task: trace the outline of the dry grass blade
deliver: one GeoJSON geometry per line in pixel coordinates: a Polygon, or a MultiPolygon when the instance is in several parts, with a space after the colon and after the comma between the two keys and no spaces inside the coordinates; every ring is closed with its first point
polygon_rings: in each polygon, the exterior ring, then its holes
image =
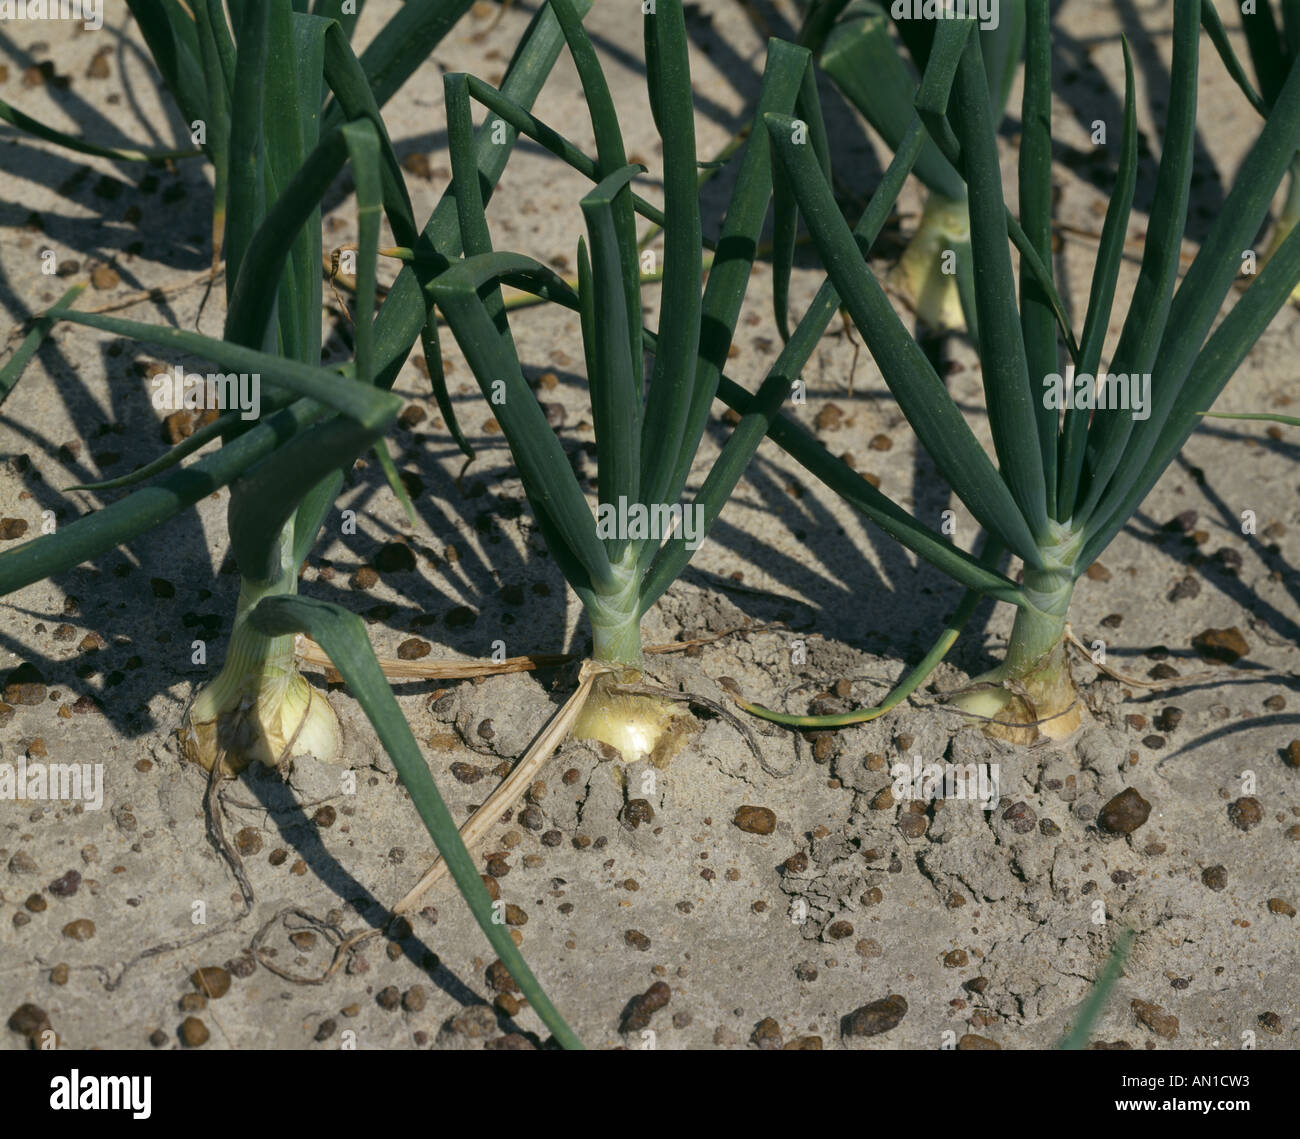
{"type": "MultiPolygon", "coordinates": [[[[504,810],[521,795],[540,769],[564,740],[581,712],[591,692],[594,681],[601,674],[620,670],[591,660],[583,662],[578,687],[538,736],[514,769],[460,829],[460,836],[467,850],[472,852],[504,810]]],[[[410,892],[402,898],[394,909],[394,913],[400,915],[409,913],[419,901],[447,872],[445,862],[439,857],[410,892]]]]}

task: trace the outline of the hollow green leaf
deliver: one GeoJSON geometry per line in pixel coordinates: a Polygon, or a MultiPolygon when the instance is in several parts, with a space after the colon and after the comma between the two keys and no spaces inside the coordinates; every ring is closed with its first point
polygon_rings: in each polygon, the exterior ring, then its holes
{"type": "Polygon", "coordinates": [[[127,6],[140,29],[156,65],[179,107],[187,125],[209,118],[208,93],[204,81],[198,30],[185,5],[178,0],[126,0],[127,6]]]}
{"type": "MultiPolygon", "coordinates": [[[[954,613],[946,621],[942,632],[920,662],[904,676],[881,703],[872,707],[855,709],[843,713],[820,715],[797,715],[777,712],[758,704],[740,702],[743,709],[760,718],[793,727],[808,729],[831,729],[871,721],[887,713],[907,699],[930,677],[955,643],[974,613],[983,596],[978,590],[967,589],[954,613]]],[[[995,540],[989,539],[980,555],[980,562],[991,570],[1001,556],[1004,548],[995,540]]]]}
{"type": "MultiPolygon", "coordinates": [[[[600,502],[617,506],[621,497],[632,503],[639,501],[641,458],[641,393],[633,358],[642,356],[640,311],[635,312],[636,342],[628,341],[629,320],[614,210],[615,198],[642,169],[629,165],[607,177],[582,198],[581,205],[590,241],[590,265],[586,264],[586,251],[582,254],[584,272],[580,277],[584,316],[584,350],[587,356],[588,382],[596,442],[600,502]]],[[[615,537],[606,541],[611,563],[621,561],[627,545],[626,538],[615,537]]]]}
{"type": "MultiPolygon", "coordinates": [[[[662,135],[664,199],[666,217],[662,296],[670,302],[661,305],[654,361],[642,429],[640,492],[645,505],[671,502],[676,463],[664,462],[665,454],[680,458],[684,443],[693,457],[695,446],[687,435],[697,379],[696,359],[700,348],[702,299],[701,223],[697,182],[693,100],[684,16],[680,0],[660,0],[654,12],[643,16],[645,43],[654,45],[655,72],[647,77],[652,89],[658,84],[661,118],[667,133],[662,135]]],[[[635,324],[641,324],[638,308],[635,324]]]]}
{"type": "MultiPolygon", "coordinates": [[[[1021,223],[1028,239],[1050,271],[1052,252],[1051,28],[1049,0],[1028,0],[1027,11],[1025,79],[1021,118],[1021,141],[1018,176],[1021,223]]],[[[1021,330],[1027,364],[1029,404],[1034,408],[1046,502],[1054,514],[1057,495],[1058,453],[1058,412],[1039,397],[1043,377],[1056,373],[1059,367],[1056,319],[1047,295],[1030,274],[1021,274],[1019,285],[1021,330]]]]}
{"type": "MultiPolygon", "coordinates": [[[[848,17],[837,26],[827,40],[821,59],[821,66],[844,95],[867,120],[891,150],[896,150],[911,120],[913,102],[919,88],[896,48],[885,13],[878,9],[867,9],[862,14],[848,17]]],[[[966,188],[959,174],[927,137],[915,167],[916,175],[926,187],[956,201],[965,200],[966,188]]]]}
{"type": "MultiPolygon", "coordinates": [[[[39,317],[34,321],[31,329],[10,358],[0,370],[0,407],[4,403],[22,375],[27,365],[48,336],[57,318],[47,313],[39,317]]],[[[84,282],[70,287],[59,299],[54,308],[67,309],[87,286],[84,282]]]]}
{"type": "MultiPolygon", "coordinates": [[[[1030,383],[1025,345],[1016,304],[1015,282],[1011,264],[995,128],[988,106],[979,37],[969,37],[956,76],[950,107],[950,118],[962,149],[968,183],[974,282],[983,383],[991,431],[1002,474],[1032,532],[1039,536],[1047,531],[1046,485],[1042,456],[1025,443],[1041,434],[1037,411],[1042,405],[1030,383]]],[[[936,34],[936,55],[943,35],[936,34]]],[[[1054,457],[1055,432],[1050,440],[1054,457]]]]}
{"type": "Polygon", "coordinates": [[[468,259],[438,276],[431,289],[503,431],[525,487],[551,518],[566,550],[580,563],[593,584],[606,585],[611,583],[611,569],[603,543],[597,538],[594,518],[562,449],[522,373],[512,346],[503,338],[478,292],[484,284],[497,284],[512,272],[524,272],[545,280],[548,270],[531,259],[511,254],[492,254],[468,259]]]}
{"type": "Polygon", "coordinates": [[[60,525],[55,533],[43,535],[0,554],[0,596],[53,576],[103,554],[151,530],[226,485],[287,440],[332,414],[329,409],[311,400],[302,400],[271,416],[214,453],[152,485],[140,489],[84,517],[60,525]]]}
{"type": "Polygon", "coordinates": [[[830,276],[896,400],[940,472],[984,527],[1034,567],[1041,561],[1036,542],[1006,483],[992,464],[919,345],[906,330],[862,256],[809,149],[794,142],[793,123],[788,117],[770,114],[765,119],[777,153],[791,177],[802,214],[830,276]]]}
{"type": "MultiPolygon", "coordinates": [[[[801,372],[839,307],[839,297],[830,281],[825,281],[765,378],[756,396],[731,434],[692,502],[703,510],[703,535],[707,535],[785,402],[801,372]]],[[[914,113],[912,127],[905,135],[853,233],[865,257],[892,212],[919,152],[924,134],[914,113]]],[[[675,535],[654,553],[640,588],[641,611],[646,612],[670,584],[675,581],[694,554],[682,535],[675,535]]],[[[775,41],[769,57],[770,75],[780,74],[773,67],[779,57],[775,41]]],[[[717,392],[721,360],[715,360],[711,386],[717,392]]],[[[781,98],[777,79],[773,78],[773,100],[781,98]]],[[[786,87],[784,97],[791,98],[794,90],[786,87]]],[[[760,170],[770,165],[765,155],[760,170]]],[[[738,185],[748,185],[743,176],[738,185]]]]}
{"type": "Polygon", "coordinates": [[[0,100],[0,119],[31,134],[75,152],[122,161],[145,161],[149,162],[200,157],[204,152],[199,149],[144,150],[131,148],[118,148],[99,145],[47,126],[16,108],[4,100],[0,100]]]}
{"type": "MultiPolygon", "coordinates": [[[[1099,369],[1125,245],[1136,185],[1137,169],[1137,133],[1133,65],[1127,40],[1122,40],[1125,65],[1125,105],[1120,158],[1115,185],[1111,194],[1098,246],[1079,354],[1078,374],[1095,376],[1099,369]]],[[[1063,522],[1074,515],[1088,436],[1089,411],[1071,404],[1065,411],[1062,442],[1056,518],[1063,522]]]]}
{"type": "MultiPolygon", "coordinates": [[[[1080,572],[1094,561],[1132,516],[1200,421],[1200,409],[1210,407],[1300,281],[1300,227],[1294,229],[1261,272],[1214,331],[1195,360],[1185,381],[1177,387],[1176,398],[1164,409],[1158,432],[1141,465],[1126,481],[1125,493],[1115,497],[1106,514],[1099,511],[1089,526],[1087,543],[1079,559],[1080,572]]],[[[1270,127],[1293,96],[1300,95],[1300,70],[1289,77],[1268,123],[1270,127]]],[[[1244,175],[1253,155],[1242,168],[1244,175]]],[[[1150,421],[1157,421],[1154,410],[1150,421]]]]}
{"type": "Polygon", "coordinates": [[[664,501],[675,502],[680,497],[695,459],[717,389],[718,377],[728,358],[758,246],[774,175],[770,140],[758,117],[773,111],[786,112],[793,104],[810,64],[806,52],[775,39],[769,45],[756,111],[757,130],[750,128],[733,193],[727,206],[718,245],[701,301],[698,357],[686,425],[664,501]]]}
{"type": "Polygon", "coordinates": [[[296,395],[311,398],[367,426],[386,422],[393,407],[400,411],[401,401],[397,396],[342,377],[334,372],[189,331],[56,307],[49,311],[50,316],[159,346],[177,354],[186,353],[204,358],[231,372],[260,376],[265,383],[280,386],[296,395]]]}
{"type": "Polygon", "coordinates": [[[283,576],[279,536],[291,521],[300,501],[319,483],[351,464],[378,440],[401,408],[399,400],[385,419],[372,425],[360,423],[338,416],[296,435],[255,467],[241,475],[233,486],[228,511],[228,527],[231,547],[244,578],[257,581],[271,581],[283,576]]]}
{"type": "Polygon", "coordinates": [[[262,599],[249,617],[254,627],[271,636],[305,632],[322,646],[368,717],[448,869],[485,936],[529,1003],[564,1048],[581,1048],[581,1043],[549,1000],[512,940],[508,926],[495,920],[494,907],[473,860],[461,840],[456,825],[443,800],[369,644],[362,619],[339,606],[305,597],[280,596],[262,599]]]}
{"type": "Polygon", "coordinates": [[[1132,929],[1123,929],[1117,938],[1108,961],[1096,979],[1092,991],[1080,1007],[1073,1027],[1060,1044],[1060,1050],[1081,1050],[1087,1047],[1092,1028],[1100,1016],[1115,984],[1122,974],[1122,968],[1134,937],[1132,929]]]}
{"type": "MultiPolygon", "coordinates": [[[[781,415],[772,421],[768,436],[816,477],[902,544],[962,584],[987,596],[1014,604],[1023,604],[1024,600],[1020,587],[980,565],[977,559],[955,547],[939,533],[923,525],[830,452],[804,428],[781,415]]],[[[743,415],[754,409],[754,397],[725,376],[720,381],[719,398],[743,415]]]]}
{"type": "MultiPolygon", "coordinates": [[[[1179,0],[1174,9],[1172,84],[1153,207],[1148,226],[1139,276],[1111,366],[1116,373],[1141,375],[1152,372],[1169,317],[1180,261],[1181,243],[1185,228],[1194,155],[1198,62],[1199,0],[1179,0]]],[[[1128,415],[1107,415],[1094,417],[1088,440],[1081,502],[1075,513],[1076,522],[1087,522],[1115,472],[1129,442],[1133,421],[1128,415]]]]}
{"type": "MultiPolygon", "coordinates": [[[[1255,110],[1266,118],[1268,109],[1261,95],[1256,91],[1232,47],[1226,30],[1212,0],[1202,0],[1201,13],[1201,23],[1229,74],[1255,110]]],[[[1261,1],[1267,5],[1267,0],[1261,1]]]]}
{"type": "Polygon", "coordinates": [[[245,5],[243,16],[236,25],[237,46],[236,75],[232,98],[226,239],[227,299],[230,303],[244,256],[266,212],[265,149],[263,130],[264,84],[268,51],[270,6],[265,4],[245,5]]]}
{"type": "MultiPolygon", "coordinates": [[[[419,247],[433,257],[433,263],[407,265],[400,271],[376,320],[376,350],[377,386],[391,388],[412,346],[429,319],[429,302],[424,293],[438,273],[459,254],[459,228],[454,200],[444,195],[419,237],[419,247]]],[[[501,88],[503,94],[525,109],[530,108],[561,52],[565,40],[550,5],[539,8],[512,59],[501,88]]],[[[508,125],[501,132],[491,121],[480,128],[475,140],[476,160],[485,185],[495,187],[512,152],[518,134],[508,125]]],[[[574,0],[580,16],[589,9],[589,0],[574,0]]]]}

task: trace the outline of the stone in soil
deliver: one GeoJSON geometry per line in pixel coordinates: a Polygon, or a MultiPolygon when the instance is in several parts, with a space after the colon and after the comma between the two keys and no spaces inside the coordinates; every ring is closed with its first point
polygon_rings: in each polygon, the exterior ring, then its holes
{"type": "Polygon", "coordinates": [[[907,1000],[900,995],[892,994],[885,998],[868,1003],[855,1010],[847,1016],[844,1031],[845,1036],[873,1036],[880,1035],[893,1029],[902,1021],[908,1010],[907,1000]]]}

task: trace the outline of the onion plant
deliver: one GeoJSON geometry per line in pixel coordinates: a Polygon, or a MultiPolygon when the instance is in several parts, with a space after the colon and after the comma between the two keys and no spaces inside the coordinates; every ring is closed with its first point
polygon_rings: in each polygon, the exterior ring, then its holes
{"type": "MultiPolygon", "coordinates": [[[[810,0],[798,41],[809,48],[840,91],[893,152],[897,150],[911,120],[919,75],[928,61],[937,20],[911,18],[911,4],[901,7],[886,0],[810,0]]],[[[927,327],[936,332],[973,328],[970,237],[966,183],[934,143],[926,140],[912,170],[927,191],[922,216],[888,280],[927,327]]],[[[1025,0],[1003,0],[991,8],[996,17],[978,31],[987,72],[990,112],[1000,121],[1023,53],[1025,0]]],[[[784,327],[789,262],[794,250],[793,201],[786,210],[778,210],[777,261],[778,318],[784,327]]]]}
{"type": "MultiPolygon", "coordinates": [[[[596,138],[597,158],[587,159],[554,130],[509,105],[472,77],[451,74],[446,78],[449,141],[465,259],[438,277],[431,291],[501,425],[541,532],[554,558],[585,609],[592,631],[591,682],[574,729],[577,737],[603,739],[628,755],[664,759],[678,738],[671,704],[636,687],[642,668],[641,618],[681,571],[733,488],[763,431],[737,433],[689,505],[682,500],[738,318],[771,191],[771,150],[765,131],[754,131],[745,147],[704,290],[693,102],[681,0],[660,0],[643,19],[649,105],[663,142],[663,214],[634,196],[631,185],[641,169],[628,162],[609,86],[571,0],[550,0],[579,73],[596,138]],[[579,282],[576,292],[530,257],[494,250],[469,160],[469,97],[479,98],[597,183],[581,202],[588,237],[578,247],[579,282]],[[598,462],[598,491],[595,514],[527,382],[513,341],[500,289],[502,283],[526,289],[579,312],[598,462]],[[634,212],[639,211],[664,224],[663,297],[658,329],[643,329],[634,212]],[[645,351],[653,352],[651,375],[642,375],[645,351]]],[[[792,44],[771,42],[758,103],[758,114],[792,110],[808,75],[808,53],[792,44]]]]}
{"type": "MultiPolygon", "coordinates": [[[[1136,182],[1137,142],[1131,62],[1125,44],[1125,107],[1116,180],[1100,241],[1082,333],[1076,343],[1051,279],[1051,62],[1048,0],[1029,0],[1017,222],[1006,210],[980,41],[967,21],[941,20],[915,106],[926,133],[965,180],[970,205],[977,340],[996,465],[979,443],[927,357],[894,312],[838,208],[822,165],[789,116],[765,116],[775,152],[829,276],[906,418],[941,474],[983,527],[1023,563],[1020,583],[984,571],[796,431],[772,432],[776,441],[910,548],[972,589],[1014,604],[1018,610],[1004,660],[957,702],[970,713],[999,721],[1015,737],[1068,735],[1081,717],[1066,655],[1065,630],[1074,583],[1126,524],[1257,339],[1300,279],[1300,238],[1290,234],[1216,327],[1216,320],[1300,142],[1300,76],[1289,73],[1204,242],[1180,283],[1177,271],[1189,200],[1195,130],[1201,0],[1175,0],[1172,81],[1165,134],[1138,279],[1105,373],[1101,364],[1136,182]],[[1021,253],[1019,304],[1008,239],[1021,253]]],[[[904,149],[918,152],[922,138],[914,121],[904,149]]],[[[749,406],[745,393],[723,390],[733,407],[749,406]]]]}
{"type": "MultiPolygon", "coordinates": [[[[308,686],[294,662],[294,638],[305,631],[321,643],[369,716],[453,876],[493,947],[561,1044],[578,1044],[531,974],[504,926],[494,920],[490,899],[374,657],[359,618],[336,605],[296,596],[298,573],[358,456],[378,442],[402,405],[389,389],[411,346],[431,322],[427,288],[460,254],[456,202],[447,196],[420,232],[378,107],[394,72],[367,73],[338,21],[300,11],[291,0],[262,3],[232,3],[233,36],[217,3],[206,10],[220,18],[233,58],[210,76],[218,115],[227,107],[228,167],[226,218],[227,310],[223,338],[55,306],[0,374],[0,394],[8,394],[53,320],[68,320],[204,360],[263,381],[260,416],[247,420],[244,408],[229,409],[161,459],[124,478],[88,489],[104,490],[155,480],[94,513],[0,555],[0,595],[54,575],[140,536],[222,487],[229,487],[228,535],[242,581],[232,637],[221,673],[195,698],[183,742],[185,754],[206,766],[237,768],[256,759],[271,765],[300,754],[331,760],[339,748],[337,721],[327,700],[308,686]],[[321,365],[321,201],[346,163],[356,186],[359,239],[353,360],[333,368],[321,365]],[[376,314],[381,214],[400,246],[418,251],[419,265],[405,266],[376,314]],[[222,447],[179,470],[181,461],[218,437],[222,447]]],[[[534,19],[510,66],[501,91],[520,107],[530,105],[559,54],[563,40],[554,17],[545,9],[534,19]]],[[[498,181],[516,136],[494,127],[460,146],[462,179],[472,174],[480,201],[498,181]]],[[[405,42],[393,45],[395,57],[413,69],[405,42]]]]}

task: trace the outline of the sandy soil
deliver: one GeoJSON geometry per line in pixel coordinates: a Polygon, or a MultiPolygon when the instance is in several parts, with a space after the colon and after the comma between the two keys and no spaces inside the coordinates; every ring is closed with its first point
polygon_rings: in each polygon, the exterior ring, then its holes
{"type": "MultiPolygon", "coordinates": [[[[965,727],[937,696],[988,667],[1010,629],[1010,608],[985,603],[927,692],[882,720],[814,740],[763,726],[761,766],[731,723],[713,716],[666,770],[652,772],[580,744],[566,745],[482,854],[504,853],[510,872],[498,882],[532,966],[588,1046],[941,1048],[956,1043],[1047,1048],[1061,1037],[1123,926],[1138,940],[1093,1038],[1137,1047],[1295,1047],[1299,953],[1295,921],[1300,789],[1283,753],[1297,732],[1300,613],[1300,445],[1255,423],[1206,426],[1076,592],[1073,628],[1122,672],[1177,682],[1154,692],[1079,668],[1091,714],[1067,744],[1012,749],[965,727]],[[890,763],[998,762],[1002,797],[995,810],[940,800],[919,815],[886,797],[890,763]],[[1127,787],[1152,805],[1146,824],[1124,836],[1100,828],[1098,811],[1127,787]],[[1205,629],[1237,628],[1249,648],[1234,666],[1200,660],[1191,642],[1205,629]],[[639,1029],[628,1002],[662,979],[672,998],[639,1029]],[[893,1016],[878,1005],[869,1037],[846,1033],[846,1015],[894,995],[893,1016]],[[746,833],[732,821],[743,805],[772,811],[772,833],[746,833]],[[633,828],[628,800],[645,799],[654,815],[633,828]]],[[[171,740],[188,700],[221,660],[238,584],[223,568],[225,493],[122,550],[8,598],[0,628],[0,668],[34,667],[43,690],[3,711],[0,760],[104,763],[103,806],[0,801],[0,1014],[36,1004],[67,1047],[181,1047],[182,1022],[209,1047],[504,1047],[546,1036],[536,1015],[497,994],[491,954],[453,887],[439,886],[403,941],[369,938],[334,961],[340,939],[372,928],[433,860],[433,847],[353,700],[341,689],[328,694],[346,727],[346,769],[302,760],[288,773],[250,775],[219,790],[221,829],[240,854],[238,875],[207,836],[204,774],[182,763],[171,740]],[[189,979],[200,966],[225,993],[207,1000],[189,979]],[[193,640],[207,641],[209,665],[190,664],[193,640]]],[[[652,664],[663,683],[724,703],[723,676],[757,700],[794,710],[873,703],[930,644],[961,591],[891,543],[766,443],[708,543],[646,621],[646,643],[728,634],[652,664]]],[[[530,519],[502,440],[449,336],[452,392],[481,456],[457,488],[460,461],[413,361],[397,388],[426,417],[389,440],[400,468],[421,485],[413,530],[372,464],[356,473],[339,505],[358,512],[355,536],[332,519],[304,574],[303,591],[360,609],[381,655],[418,636],[439,657],[584,650],[579,614],[530,519]],[[419,553],[414,570],[383,571],[367,592],[349,581],[399,534],[419,553]]],[[[63,282],[40,274],[46,248],[78,277],[105,266],[84,306],[197,276],[207,264],[209,191],[200,165],[158,170],[76,157],[5,131],[0,136],[0,335],[58,297],[63,282]]],[[[59,488],[122,474],[166,450],[144,377],[156,357],[130,343],[66,327],[42,351],[0,416],[0,513],[39,529],[44,510],[65,521],[113,499],[59,488]]],[[[1110,175],[1087,138],[1097,118],[1118,125],[1120,32],[1135,40],[1140,122],[1156,153],[1167,88],[1168,6],[1110,7],[1069,0],[1058,15],[1056,116],[1062,289],[1081,314],[1110,175]]],[[[0,98],[100,140],[164,146],[184,137],[124,18],[93,35],[57,26],[4,28],[0,98]],[[27,67],[54,67],[33,86],[27,67]]],[[[455,813],[468,814],[573,687],[572,669],[470,682],[401,684],[398,698],[455,813]]],[[[921,454],[865,351],[848,392],[854,346],[834,325],[807,368],[808,403],[790,409],[924,520],[955,509],[960,544],[973,544],[976,526],[921,454]]],[[[519,3],[493,28],[491,7],[466,19],[389,108],[418,216],[426,217],[447,182],[439,72],[455,67],[498,80],[532,6],[519,3]]],[[[739,5],[717,1],[691,18],[702,155],[722,147],[755,95],[765,39],[739,5]]],[[[495,240],[573,271],[582,181],[531,146],[521,146],[491,209],[495,240]]],[[[564,418],[563,439],[583,474],[595,475],[577,318],[535,310],[514,320],[522,356],[564,418]]],[[[1206,44],[1192,237],[1201,237],[1257,127],[1206,44]]],[[[607,1],[590,16],[625,124],[629,153],[659,163],[639,72],[639,25],[607,1]]],[[[1293,394],[1299,321],[1284,311],[1219,402],[1222,410],[1267,410],[1293,394]]],[[[729,374],[753,389],[777,351],[767,266],[757,268],[729,374]]],[[[824,87],[844,188],[864,197],[882,168],[869,134],[824,87]]],[[[194,286],[127,315],[220,332],[223,302],[194,286]]],[[[563,58],[537,110],[591,149],[575,73],[563,58]]],[[[987,443],[977,364],[967,343],[945,345],[952,390],[987,443]]],[[[354,212],[345,187],[329,201],[326,244],[352,239],[354,212]]],[[[727,429],[719,416],[693,478],[702,479],[727,429]]],[[[807,265],[795,274],[797,310],[822,279],[807,265]]],[[[1145,156],[1138,211],[1149,209],[1155,160],[1145,156]]],[[[393,4],[371,0],[361,39],[393,4]]],[[[790,32],[783,11],[762,5],[773,32],[790,32]]],[[[705,195],[715,225],[727,178],[705,195]]],[[[1014,112],[1003,133],[1012,188],[1014,112]]],[[[913,224],[919,197],[908,189],[902,230],[913,224]]]]}

